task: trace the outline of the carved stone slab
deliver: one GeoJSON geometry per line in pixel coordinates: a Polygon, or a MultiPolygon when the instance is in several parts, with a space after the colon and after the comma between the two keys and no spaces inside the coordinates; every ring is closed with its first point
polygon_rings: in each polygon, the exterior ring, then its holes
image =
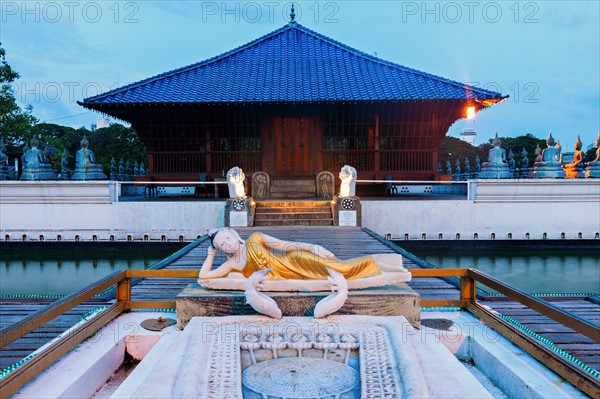
{"type": "Polygon", "coordinates": [[[490,394],[442,343],[435,336],[423,334],[412,327],[404,317],[334,316],[321,320],[305,317],[291,317],[278,321],[262,316],[230,316],[221,318],[207,317],[194,317],[184,331],[164,336],[113,394],[112,398],[150,398],[161,397],[221,399],[228,398],[271,398],[278,397],[311,398],[345,398],[384,399],[437,397],[454,398],[492,398],[490,394]],[[299,384],[298,380],[307,381],[305,385],[299,384]]]}
{"type": "MultiPolygon", "coordinates": [[[[419,294],[403,283],[393,285],[359,290],[351,290],[344,305],[336,314],[382,316],[405,316],[411,324],[418,327],[420,320],[420,298],[419,294]]],[[[192,317],[203,316],[256,315],[257,313],[251,306],[246,304],[244,293],[239,291],[217,291],[201,287],[196,283],[190,285],[176,297],[176,302],[178,326],[182,330],[192,317]]],[[[327,292],[265,292],[265,294],[274,299],[284,316],[312,316],[316,304],[331,293],[327,292]]]]}

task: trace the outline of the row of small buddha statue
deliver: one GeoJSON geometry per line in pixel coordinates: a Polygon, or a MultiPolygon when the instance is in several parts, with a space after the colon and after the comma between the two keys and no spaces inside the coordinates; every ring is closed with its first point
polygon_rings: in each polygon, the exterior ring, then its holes
{"type": "Polygon", "coordinates": [[[133,164],[128,159],[125,163],[123,158],[120,159],[118,167],[114,157],[112,157],[110,164],[110,180],[117,181],[132,181],[134,177],[143,176],[147,176],[145,164],[142,162],[138,163],[136,160],[133,164]]]}
{"type": "Polygon", "coordinates": [[[535,157],[533,169],[529,167],[529,161],[525,147],[521,153],[520,165],[517,169],[512,149],[507,154],[505,149],[501,148],[501,141],[496,134],[493,143],[494,147],[489,152],[488,161],[480,165],[479,157],[475,157],[475,165],[472,170],[469,161],[466,157],[461,169],[461,162],[457,159],[453,170],[450,161],[446,162],[445,170],[438,163],[438,173],[452,174],[453,180],[482,179],[538,178],[600,178],[600,132],[596,140],[596,159],[588,163],[587,169],[584,170],[582,143],[579,136],[574,144],[575,151],[572,162],[568,164],[563,164],[560,143],[555,141],[550,132],[546,144],[547,148],[543,150],[538,145],[535,150],[535,157]]]}

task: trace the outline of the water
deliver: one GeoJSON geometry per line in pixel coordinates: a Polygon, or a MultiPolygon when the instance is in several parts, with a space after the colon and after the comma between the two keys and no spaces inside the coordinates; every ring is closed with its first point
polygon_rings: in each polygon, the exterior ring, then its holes
{"type": "Polygon", "coordinates": [[[414,254],[439,268],[476,268],[506,283],[530,293],[600,293],[600,247],[592,248],[554,248],[542,247],[514,248],[507,244],[503,247],[493,248],[454,248],[450,247],[428,248],[421,248],[405,245],[405,241],[397,243],[414,254]]]}
{"type": "Polygon", "coordinates": [[[126,247],[120,246],[109,248],[102,248],[97,245],[83,247],[57,249],[55,245],[50,248],[39,246],[32,246],[28,248],[10,249],[0,247],[0,295],[66,295],[81,289],[106,275],[119,270],[130,269],[145,269],[173,253],[177,248],[167,247],[151,249],[147,246],[136,248],[133,244],[126,247]]]}

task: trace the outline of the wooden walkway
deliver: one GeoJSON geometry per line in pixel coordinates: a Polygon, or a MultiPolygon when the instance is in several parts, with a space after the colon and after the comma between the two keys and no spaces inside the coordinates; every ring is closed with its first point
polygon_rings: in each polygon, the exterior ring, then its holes
{"type": "MultiPolygon", "coordinates": [[[[559,324],[516,302],[491,297],[490,301],[480,301],[502,314],[508,316],[555,343],[558,347],[571,354],[589,366],[600,371],[600,344],[559,324]]],[[[342,259],[377,253],[395,253],[394,249],[359,228],[319,227],[294,227],[261,227],[260,231],[284,240],[316,243],[329,249],[342,259]]],[[[4,348],[0,352],[0,369],[13,364],[81,320],[83,314],[99,306],[106,305],[109,301],[93,300],[75,308],[33,333],[29,334],[4,348]]],[[[138,282],[132,289],[132,297],[136,300],[173,300],[193,279],[146,279],[138,282]]],[[[417,278],[408,284],[420,294],[422,299],[459,299],[459,290],[455,285],[438,278],[417,278]]],[[[8,325],[46,305],[51,300],[27,301],[12,299],[0,300],[0,328],[8,325]]],[[[580,298],[552,298],[551,302],[581,317],[596,323],[600,323],[600,306],[582,297],[580,298]]],[[[199,269],[206,256],[208,248],[208,240],[195,242],[196,246],[184,255],[166,265],[164,269],[199,269]]],[[[256,229],[250,228],[237,229],[242,238],[246,238],[256,229]]],[[[418,268],[419,266],[409,259],[405,259],[405,268],[418,268]]],[[[226,258],[222,255],[216,255],[215,265],[221,264],[226,258]]]]}

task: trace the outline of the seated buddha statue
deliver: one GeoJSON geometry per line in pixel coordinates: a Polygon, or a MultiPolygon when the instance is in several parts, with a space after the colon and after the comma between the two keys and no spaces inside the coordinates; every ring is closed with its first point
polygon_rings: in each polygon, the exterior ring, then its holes
{"type": "Polygon", "coordinates": [[[583,153],[581,149],[582,147],[582,143],[578,134],[577,140],[574,143],[574,148],[575,150],[574,155],[573,162],[564,166],[564,170],[567,178],[581,178],[585,177],[583,169],[583,153]]]}
{"type": "Polygon", "coordinates": [[[495,137],[492,142],[494,147],[488,151],[488,162],[484,162],[482,166],[481,173],[479,174],[479,178],[484,179],[508,179],[513,177],[507,163],[506,151],[501,146],[501,141],[496,132],[495,137]]]}
{"type": "Polygon", "coordinates": [[[89,142],[85,134],[80,143],[81,147],[76,153],[76,157],[75,169],[71,178],[73,180],[103,180],[107,178],[102,169],[101,165],[95,163],[95,157],[93,152],[89,148],[89,142]]]}
{"type": "Polygon", "coordinates": [[[23,166],[23,172],[21,176],[21,180],[57,180],[57,174],[53,167],[45,157],[43,152],[38,148],[39,142],[38,138],[34,137],[30,141],[30,145],[31,147],[24,151],[22,158],[23,166]]]}
{"type": "Polygon", "coordinates": [[[600,132],[599,132],[595,142],[596,152],[596,156],[595,160],[589,162],[586,170],[586,174],[585,174],[587,178],[600,178],[600,132]]]}
{"type": "Polygon", "coordinates": [[[565,174],[562,167],[561,162],[562,157],[560,148],[556,146],[556,143],[550,132],[546,142],[547,148],[542,151],[541,157],[541,161],[535,161],[534,168],[531,178],[564,178],[565,174]]]}

